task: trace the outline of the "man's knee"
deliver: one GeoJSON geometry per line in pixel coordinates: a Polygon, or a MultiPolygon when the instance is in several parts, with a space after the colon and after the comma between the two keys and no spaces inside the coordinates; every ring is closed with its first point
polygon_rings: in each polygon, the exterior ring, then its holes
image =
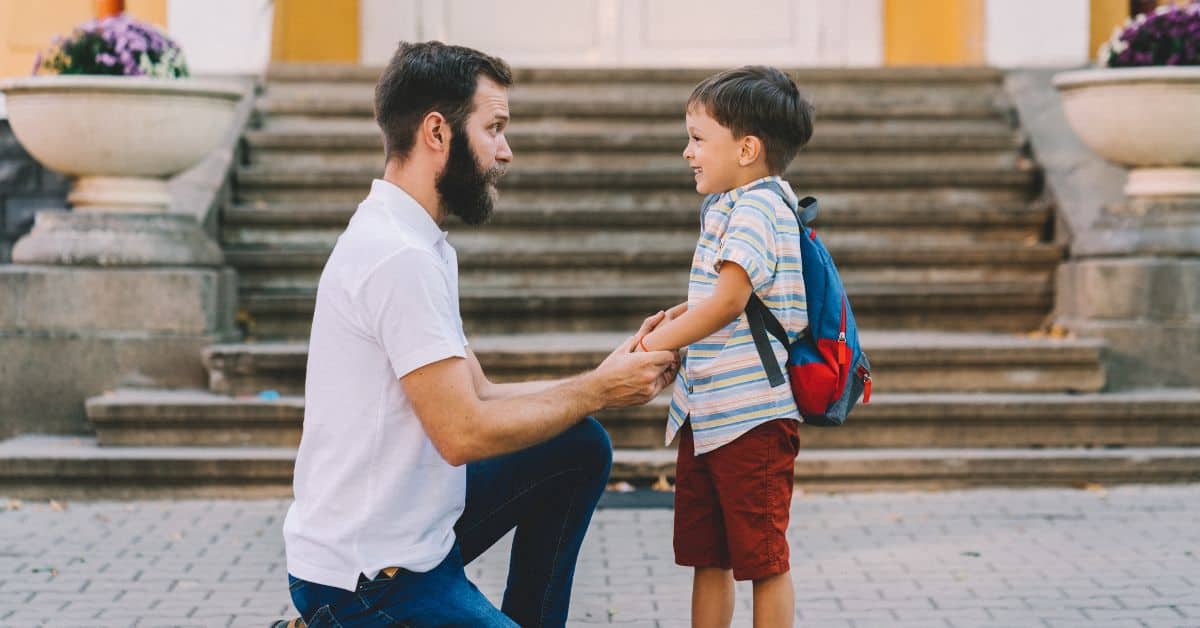
{"type": "Polygon", "coordinates": [[[572,429],[576,432],[573,442],[575,453],[579,460],[589,462],[588,466],[606,477],[611,469],[613,452],[612,443],[608,433],[604,427],[594,417],[587,417],[572,429]]]}

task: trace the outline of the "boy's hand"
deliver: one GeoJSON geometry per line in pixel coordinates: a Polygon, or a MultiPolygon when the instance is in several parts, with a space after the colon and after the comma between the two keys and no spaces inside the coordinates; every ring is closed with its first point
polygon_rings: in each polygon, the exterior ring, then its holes
{"type": "Polygon", "coordinates": [[[641,351],[640,345],[642,344],[642,339],[661,324],[667,320],[667,312],[660,311],[655,314],[645,319],[639,329],[634,336],[629,339],[630,346],[627,352],[636,352],[641,351]]]}

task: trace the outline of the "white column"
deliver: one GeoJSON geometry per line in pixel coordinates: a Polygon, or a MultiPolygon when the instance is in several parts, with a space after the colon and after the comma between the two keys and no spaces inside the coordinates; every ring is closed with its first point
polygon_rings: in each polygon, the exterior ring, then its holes
{"type": "Polygon", "coordinates": [[[197,75],[262,74],[270,61],[274,0],[168,0],[167,21],[168,33],[183,49],[191,73],[197,75]]]}
{"type": "Polygon", "coordinates": [[[397,48],[400,41],[418,41],[423,39],[421,26],[423,7],[421,0],[359,0],[360,34],[360,46],[359,63],[369,66],[384,66],[390,61],[397,48]]]}
{"type": "Polygon", "coordinates": [[[985,57],[987,65],[1000,67],[1077,66],[1085,64],[1092,54],[1088,49],[1090,0],[987,0],[985,23],[985,57]]]}

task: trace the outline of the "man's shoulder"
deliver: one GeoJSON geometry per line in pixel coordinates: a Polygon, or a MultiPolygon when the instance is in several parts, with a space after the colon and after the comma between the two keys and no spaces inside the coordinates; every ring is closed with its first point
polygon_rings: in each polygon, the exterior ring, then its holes
{"type": "Polygon", "coordinates": [[[348,284],[352,290],[360,286],[380,270],[393,265],[399,265],[418,271],[426,268],[431,272],[439,271],[441,267],[437,254],[427,245],[412,235],[386,225],[372,225],[366,221],[351,225],[340,235],[326,264],[323,275],[348,284]]]}

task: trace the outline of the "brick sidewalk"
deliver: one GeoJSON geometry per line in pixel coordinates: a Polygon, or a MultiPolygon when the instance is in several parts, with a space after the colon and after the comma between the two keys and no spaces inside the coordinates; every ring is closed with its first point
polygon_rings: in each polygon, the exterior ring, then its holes
{"type": "MultiPolygon", "coordinates": [[[[827,627],[900,626],[1149,626],[1200,627],[1200,485],[1082,490],[986,490],[937,493],[897,493],[797,496],[791,529],[798,625],[827,627]]],[[[172,501],[69,503],[25,502],[6,511],[0,500],[0,626],[265,626],[273,619],[293,614],[287,592],[280,528],[287,501],[172,501]]],[[[616,623],[632,626],[687,626],[690,573],[672,564],[669,510],[608,510],[598,512],[578,566],[571,624],[616,623]]],[[[469,574],[490,598],[498,600],[506,574],[507,538],[469,567],[469,574]]],[[[749,588],[739,584],[735,626],[749,626],[749,588]]]]}

